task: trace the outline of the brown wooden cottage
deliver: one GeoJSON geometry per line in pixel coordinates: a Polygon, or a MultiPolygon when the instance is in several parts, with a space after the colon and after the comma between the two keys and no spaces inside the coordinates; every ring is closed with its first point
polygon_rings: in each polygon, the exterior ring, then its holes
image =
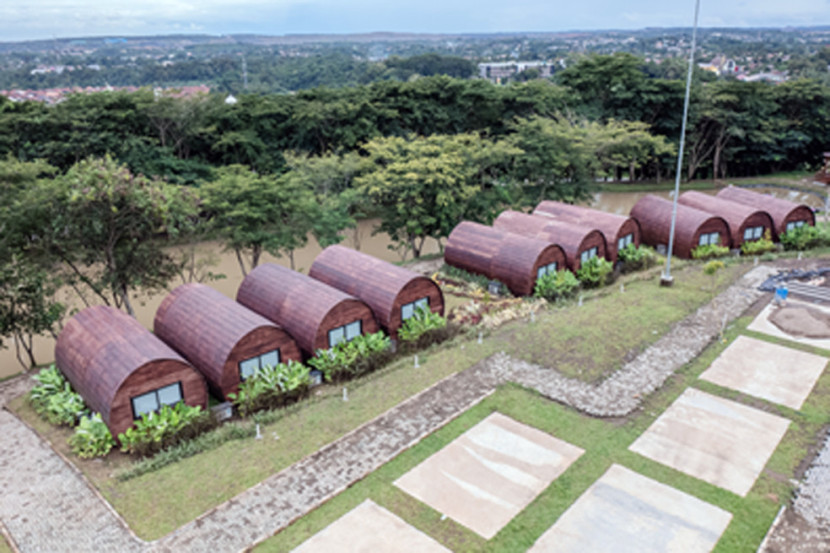
{"type": "Polygon", "coordinates": [[[236,393],[240,382],[262,368],[291,360],[299,361],[303,357],[293,337],[277,325],[211,288],[200,283],[189,283],[178,287],[165,298],[156,312],[154,323],[155,334],[182,355],[203,375],[214,394],[226,400],[229,393],[236,393]]]}
{"type": "Polygon", "coordinates": [[[301,349],[307,356],[313,356],[319,350],[326,350],[344,340],[349,341],[360,335],[378,332],[378,325],[370,308],[362,301],[308,276],[275,264],[263,264],[251,271],[243,281],[237,293],[238,302],[281,326],[294,338],[301,349]]]}
{"type": "Polygon", "coordinates": [[[594,227],[601,231],[607,241],[607,256],[610,261],[616,262],[619,250],[631,244],[636,247],[640,245],[641,235],[639,225],[635,219],[591,208],[552,201],[541,201],[533,211],[533,215],[548,216],[561,222],[570,223],[583,227],[594,227]]]}
{"type": "Polygon", "coordinates": [[[679,196],[679,203],[716,215],[727,221],[730,229],[731,246],[738,249],[743,242],[758,240],[768,231],[772,234],[773,224],[773,219],[767,212],[735,202],[696,191],[687,191],[679,196]]]}
{"type": "Polygon", "coordinates": [[[514,295],[531,295],[537,279],[548,272],[564,268],[566,262],[564,252],[559,246],[546,241],[508,232],[473,222],[462,222],[454,228],[447,241],[444,253],[445,261],[449,265],[503,282],[514,295]]]}
{"type": "MultiPolygon", "coordinates": [[[[678,204],[673,255],[690,259],[692,250],[700,245],[713,244],[729,247],[731,243],[728,223],[722,218],[682,204],[678,204]]],[[[639,223],[641,230],[643,243],[656,247],[668,245],[670,232],[673,202],[653,195],[647,195],[640,199],[633,207],[630,213],[639,223]]]]}
{"type": "Polygon", "coordinates": [[[717,193],[717,197],[733,202],[739,203],[769,213],[773,221],[773,239],[778,240],[781,235],[794,228],[805,225],[815,226],[815,214],[809,206],[792,202],[766,194],[762,194],[730,185],[717,193]]]}
{"type": "Polygon", "coordinates": [[[393,339],[397,339],[397,331],[406,319],[411,318],[420,307],[426,307],[433,312],[444,315],[444,300],[442,292],[437,283],[424,276],[358,251],[338,245],[332,245],[323,250],[316,258],[309,271],[309,276],[341,291],[356,297],[366,303],[372,310],[378,323],[393,339]]]}
{"type": "Polygon", "coordinates": [[[546,241],[560,246],[565,254],[568,268],[575,272],[579,269],[582,263],[593,257],[606,258],[607,244],[606,239],[602,232],[595,228],[587,227],[542,216],[526,214],[509,210],[501,213],[494,222],[494,228],[546,241]]]}
{"type": "Polygon", "coordinates": [[[188,405],[207,407],[208,399],[207,388],[204,378],[177,353],[130,316],[110,306],[92,306],[78,313],[67,322],[57,340],[55,355],[57,366],[92,410],[100,414],[114,436],[130,427],[141,414],[156,411],[163,405],[173,405],[183,400],[188,405]]]}

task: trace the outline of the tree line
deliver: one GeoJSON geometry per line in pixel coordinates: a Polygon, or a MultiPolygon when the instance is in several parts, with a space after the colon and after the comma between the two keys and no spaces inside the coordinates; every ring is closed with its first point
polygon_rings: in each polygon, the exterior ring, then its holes
{"type": "MultiPolygon", "coordinates": [[[[359,217],[374,216],[399,250],[419,256],[427,238],[441,242],[461,219],[487,223],[504,208],[528,206],[546,198],[571,201],[586,197],[598,179],[653,179],[669,175],[675,158],[683,89],[681,81],[647,78],[638,59],[627,55],[595,56],[557,74],[556,82],[536,81],[501,87],[482,82],[436,77],[342,89],[317,89],[292,95],[244,95],[233,105],[214,95],[186,98],[155,96],[150,92],[79,95],[53,107],[32,103],[0,104],[0,337],[15,337],[23,365],[33,363],[32,336],[55,331],[66,311],[54,294],[59,287],[74,291],[82,304],[104,303],[132,312],[131,298],[166,288],[172,281],[200,278],[191,245],[206,239],[218,239],[234,252],[243,275],[257,264],[264,251],[293,261],[293,253],[311,237],[324,246],[338,241],[359,217]]],[[[778,85],[721,81],[696,85],[684,172],[689,177],[736,175],[805,168],[818,163],[830,122],[830,91],[816,82],[800,81],[778,85]]]]}

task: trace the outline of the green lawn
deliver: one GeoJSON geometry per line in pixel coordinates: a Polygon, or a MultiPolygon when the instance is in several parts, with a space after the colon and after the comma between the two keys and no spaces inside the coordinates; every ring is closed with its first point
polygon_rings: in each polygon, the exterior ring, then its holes
{"type": "Polygon", "coordinates": [[[1,534],[0,536],[0,553],[12,553],[13,550],[7,540],[1,534]]]}
{"type": "MultiPolygon", "coordinates": [[[[805,186],[804,179],[811,179],[814,173],[796,172],[787,172],[749,177],[729,177],[715,181],[711,179],[697,179],[690,181],[681,181],[681,190],[703,190],[716,188],[732,184],[740,185],[757,184],[772,184],[801,187],[805,186]]],[[[599,192],[650,192],[674,190],[675,183],[673,177],[659,183],[652,181],[618,182],[599,183],[599,192]]]]}
{"type": "MultiPolygon", "coordinates": [[[[420,355],[420,370],[412,370],[412,358],[402,359],[377,373],[348,384],[350,401],[346,403],[341,400],[341,387],[328,386],[316,389],[312,398],[286,410],[278,420],[263,427],[264,441],[250,439],[228,442],[219,447],[131,480],[120,481],[113,476],[127,466],[129,459],[121,454],[111,455],[102,462],[79,460],[69,453],[65,442],[70,430],[52,427],[41,421],[21,399],[10,406],[47,438],[57,450],[72,458],[140,537],[150,540],[162,536],[333,441],[445,377],[468,368],[495,352],[503,350],[585,378],[597,378],[620,366],[620,359],[651,344],[675,321],[682,318],[711,298],[710,287],[697,264],[677,264],[675,272],[675,287],[659,288],[656,269],[646,281],[642,275],[630,278],[622,294],[618,284],[587,296],[583,307],[573,303],[539,315],[535,323],[516,321],[490,333],[479,346],[474,338],[458,338],[454,342],[420,355]],[[597,345],[610,343],[609,335],[618,341],[609,353],[597,345]],[[591,368],[579,375],[582,366],[591,368]]],[[[721,285],[727,285],[744,267],[730,267],[721,276],[721,285]]]]}
{"type": "Polygon", "coordinates": [[[830,371],[822,376],[801,411],[795,411],[725,389],[697,379],[711,362],[750,322],[747,316],[738,321],[727,331],[724,342],[715,343],[695,361],[677,372],[661,390],[650,396],[638,414],[623,421],[605,421],[589,417],[513,385],[503,386],[494,394],[393,460],[362,481],[260,545],[256,550],[263,552],[290,550],[368,498],[394,513],[454,551],[524,551],[613,463],[617,463],[725,509],[734,515],[715,552],[755,551],[781,505],[788,501],[793,489],[788,479],[797,477],[798,465],[818,439],[824,425],[830,423],[830,371]],[[391,483],[494,411],[498,411],[585,449],[586,453],[490,541],[486,540],[410,497],[391,483]],[[793,423],[750,492],[743,498],[628,451],[628,446],[689,386],[744,402],[790,419],[793,423]]]}
{"type": "Polygon", "coordinates": [[[580,308],[571,303],[567,307],[551,310],[539,316],[536,324],[523,324],[506,333],[503,338],[507,343],[503,349],[515,356],[533,363],[554,368],[568,376],[588,381],[600,379],[620,367],[666,333],[672,325],[712,299],[713,295],[732,283],[747,267],[743,265],[731,265],[713,278],[704,274],[698,264],[687,264],[674,270],[675,283],[671,288],[658,287],[659,270],[652,270],[648,279],[635,274],[624,282],[625,291],[620,293],[620,282],[599,291],[606,297],[587,302],[580,308]]]}

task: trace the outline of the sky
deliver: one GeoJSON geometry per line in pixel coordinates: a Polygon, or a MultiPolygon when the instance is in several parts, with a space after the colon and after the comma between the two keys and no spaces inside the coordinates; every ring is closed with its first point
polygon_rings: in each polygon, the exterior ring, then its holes
{"type": "MultiPolygon", "coordinates": [[[[124,36],[190,33],[219,35],[247,33],[277,35],[302,33],[358,33],[380,31],[432,33],[463,33],[556,31],[691,26],[695,0],[322,0],[132,0],[1,0],[0,5],[0,41],[11,41],[89,36],[124,36]]],[[[830,0],[701,0],[700,25],[706,27],[772,27],[830,25],[830,0]]]]}

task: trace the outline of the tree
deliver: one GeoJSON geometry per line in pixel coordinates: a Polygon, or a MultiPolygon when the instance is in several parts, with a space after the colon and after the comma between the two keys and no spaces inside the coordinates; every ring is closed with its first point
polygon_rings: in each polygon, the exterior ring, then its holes
{"type": "Polygon", "coordinates": [[[195,198],[184,189],[161,181],[133,175],[126,167],[107,157],[87,159],[76,164],[65,175],[50,181],[42,181],[21,195],[13,223],[19,240],[18,249],[38,261],[48,270],[61,271],[63,282],[75,288],[83,301],[87,302],[83,289],[93,293],[105,304],[125,309],[130,315],[135,315],[130,300],[130,293],[163,289],[178,272],[177,263],[163,247],[191,228],[196,214],[195,198]]]}
{"type": "Polygon", "coordinates": [[[57,288],[57,281],[44,270],[39,268],[17,256],[11,256],[0,267],[0,348],[4,347],[3,338],[10,337],[14,340],[17,359],[25,369],[38,365],[34,355],[33,338],[46,333],[55,334],[55,327],[65,313],[65,307],[54,299],[57,288]]]}
{"type": "MultiPolygon", "coordinates": [[[[378,209],[381,221],[377,231],[388,233],[392,240],[412,252],[415,258],[420,257],[425,240],[430,237],[439,241],[448,235],[458,222],[469,216],[474,218],[492,206],[481,205],[486,199],[497,200],[499,196],[483,194],[490,172],[496,170],[497,163],[481,154],[489,148],[491,153],[496,151],[487,141],[474,134],[436,135],[425,137],[397,137],[376,139],[363,146],[374,169],[356,179],[358,190],[378,209]]],[[[506,156],[519,150],[503,147],[498,154],[506,156]]]]}
{"type": "Polygon", "coordinates": [[[305,245],[319,209],[312,191],[297,180],[284,175],[280,177],[258,175],[245,166],[231,165],[217,171],[218,177],[216,181],[203,185],[201,195],[207,215],[214,229],[235,253],[243,275],[247,275],[249,270],[257,266],[264,250],[276,256],[287,255],[294,269],[293,250],[305,245]]]}

